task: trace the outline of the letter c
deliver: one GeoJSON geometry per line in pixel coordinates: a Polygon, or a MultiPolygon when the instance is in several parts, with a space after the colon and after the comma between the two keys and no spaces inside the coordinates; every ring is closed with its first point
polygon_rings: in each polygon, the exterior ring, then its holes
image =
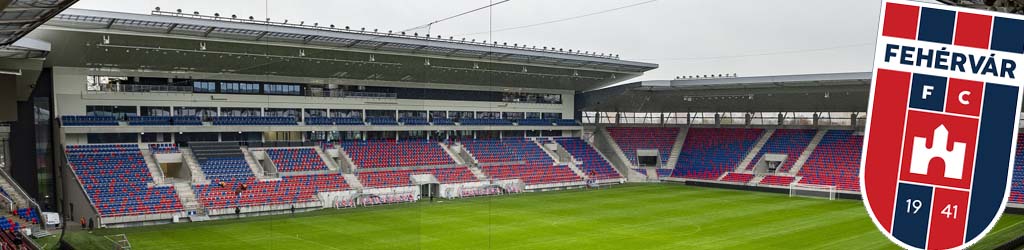
{"type": "Polygon", "coordinates": [[[966,90],[960,93],[958,97],[961,104],[965,105],[969,105],[970,103],[969,101],[965,99],[965,97],[971,95],[971,92],[966,90]]]}

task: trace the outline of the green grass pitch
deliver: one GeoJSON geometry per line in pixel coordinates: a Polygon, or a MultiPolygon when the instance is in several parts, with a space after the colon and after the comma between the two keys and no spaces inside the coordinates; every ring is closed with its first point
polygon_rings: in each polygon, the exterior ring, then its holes
{"type": "MultiPolygon", "coordinates": [[[[64,239],[79,249],[110,249],[111,244],[101,235],[126,234],[134,249],[575,249],[896,249],[872,224],[860,201],[791,198],[786,195],[695,187],[672,184],[627,184],[599,190],[576,190],[466,199],[431,203],[427,202],[380,207],[337,210],[332,209],[300,214],[123,229],[98,230],[92,233],[78,232],[68,234],[64,239]]],[[[1024,234],[1024,216],[1005,215],[990,235],[975,248],[988,249],[1024,234]]]]}

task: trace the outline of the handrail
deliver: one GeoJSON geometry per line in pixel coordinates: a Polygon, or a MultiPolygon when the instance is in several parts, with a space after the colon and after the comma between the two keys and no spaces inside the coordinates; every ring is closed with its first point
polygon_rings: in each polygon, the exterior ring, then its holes
{"type": "Polygon", "coordinates": [[[27,200],[28,200],[33,207],[36,211],[36,212],[41,214],[43,211],[38,203],[21,188],[19,184],[18,184],[4,171],[0,171],[0,175],[9,183],[27,200]]]}

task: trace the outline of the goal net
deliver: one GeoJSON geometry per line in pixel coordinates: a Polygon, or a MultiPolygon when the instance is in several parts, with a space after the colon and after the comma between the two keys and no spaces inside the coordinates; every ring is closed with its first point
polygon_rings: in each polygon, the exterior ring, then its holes
{"type": "Polygon", "coordinates": [[[805,197],[820,198],[832,200],[836,200],[836,190],[835,186],[820,185],[808,184],[796,183],[790,185],[790,197],[805,197]]]}

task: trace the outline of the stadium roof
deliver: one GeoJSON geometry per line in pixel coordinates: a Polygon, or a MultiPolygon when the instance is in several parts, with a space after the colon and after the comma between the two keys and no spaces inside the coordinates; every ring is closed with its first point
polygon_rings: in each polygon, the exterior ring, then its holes
{"type": "Polygon", "coordinates": [[[577,109],[583,111],[632,112],[835,112],[866,112],[871,72],[845,73],[747,77],[703,79],[691,79],[637,82],[583,93],[577,97],[577,109]]]}
{"type": "MultiPolygon", "coordinates": [[[[595,89],[635,77],[658,67],[657,64],[620,60],[617,55],[582,52],[571,50],[537,48],[532,46],[490,41],[486,43],[430,35],[368,30],[282,23],[260,20],[155,11],[150,15],[93,10],[69,9],[46,23],[45,29],[83,33],[145,36],[149,40],[178,41],[176,45],[159,45],[165,47],[180,47],[195,52],[199,50],[193,40],[274,46],[278,47],[319,49],[337,51],[332,53],[360,53],[359,58],[371,58],[367,54],[401,56],[408,63],[432,66],[441,73],[445,70],[456,71],[464,70],[492,76],[500,74],[507,83],[497,85],[512,87],[536,87],[581,90],[595,89]],[[442,62],[437,65],[425,62],[423,58],[464,62],[475,62],[522,66],[508,70],[489,68],[485,65],[451,66],[442,62]]],[[[389,73],[397,78],[381,80],[402,80],[402,69],[391,68],[387,71],[365,72],[365,76],[389,73]]],[[[96,40],[86,34],[73,35],[65,32],[62,36],[78,42],[96,40]]],[[[463,84],[473,84],[455,79],[433,79],[443,74],[432,74],[432,81],[463,84]]],[[[365,78],[356,72],[346,72],[354,79],[365,78]]],[[[315,77],[319,75],[303,72],[292,74],[315,77]]],[[[140,43],[133,43],[130,48],[138,49],[140,43]]],[[[130,60],[135,57],[127,56],[120,61],[130,60]]],[[[389,61],[378,57],[375,62],[389,61]]],[[[294,72],[277,72],[286,75],[294,72]]],[[[55,44],[59,39],[51,39],[55,44]]],[[[195,60],[194,54],[189,60],[195,60]]]]}
{"type": "Polygon", "coordinates": [[[5,46],[10,45],[65,9],[74,4],[78,0],[8,0],[6,1],[0,1],[0,5],[6,4],[0,11],[0,46],[5,46]]]}

